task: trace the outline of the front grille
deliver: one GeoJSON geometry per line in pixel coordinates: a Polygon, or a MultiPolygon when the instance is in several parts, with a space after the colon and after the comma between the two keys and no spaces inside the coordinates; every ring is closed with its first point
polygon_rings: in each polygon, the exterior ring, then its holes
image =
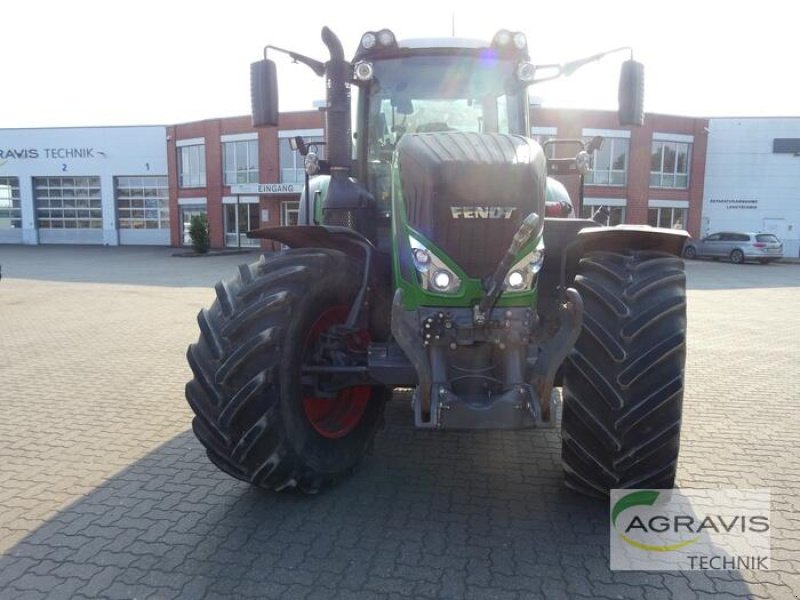
{"type": "Polygon", "coordinates": [[[424,234],[460,265],[468,276],[478,278],[491,274],[503,256],[522,221],[531,211],[543,215],[546,174],[544,156],[538,144],[521,136],[456,132],[405,135],[398,145],[398,163],[409,225],[424,234]]]}
{"type": "Polygon", "coordinates": [[[328,225],[339,226],[351,228],[355,228],[356,218],[352,210],[346,209],[335,209],[333,210],[328,210],[324,211],[323,224],[328,225]]]}

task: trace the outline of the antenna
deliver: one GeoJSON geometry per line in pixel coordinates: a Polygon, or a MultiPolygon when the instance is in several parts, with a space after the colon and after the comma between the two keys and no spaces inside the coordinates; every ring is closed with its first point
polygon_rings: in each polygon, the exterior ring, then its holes
{"type": "Polygon", "coordinates": [[[452,34],[451,32],[452,37],[455,37],[455,12],[453,12],[451,16],[451,28],[452,34]]]}

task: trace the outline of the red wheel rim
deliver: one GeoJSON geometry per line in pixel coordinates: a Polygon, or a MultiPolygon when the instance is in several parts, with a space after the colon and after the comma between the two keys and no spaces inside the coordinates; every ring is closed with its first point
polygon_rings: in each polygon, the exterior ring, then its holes
{"type": "MultiPolygon", "coordinates": [[[[339,391],[336,398],[323,398],[311,396],[304,396],[303,403],[305,413],[314,430],[323,437],[330,439],[337,439],[345,436],[354,430],[359,423],[366,410],[371,394],[371,386],[353,386],[339,391]]],[[[307,337],[305,347],[307,352],[313,347],[319,337],[327,328],[345,321],[349,311],[348,306],[335,306],[324,311],[313,324],[307,337]]],[[[370,338],[365,330],[359,337],[359,343],[368,344],[370,338]]]]}

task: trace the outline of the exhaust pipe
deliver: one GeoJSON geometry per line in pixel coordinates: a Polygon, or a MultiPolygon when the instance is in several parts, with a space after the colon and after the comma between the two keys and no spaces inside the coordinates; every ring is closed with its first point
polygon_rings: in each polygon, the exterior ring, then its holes
{"type": "Polygon", "coordinates": [[[325,64],[327,96],[326,94],[327,106],[325,114],[326,143],[328,154],[328,160],[334,174],[349,176],[352,165],[351,113],[350,108],[351,98],[349,84],[351,76],[351,64],[345,60],[341,41],[326,25],[322,30],[322,40],[330,52],[330,61],[325,64]],[[344,173],[340,169],[347,169],[344,173]]]}

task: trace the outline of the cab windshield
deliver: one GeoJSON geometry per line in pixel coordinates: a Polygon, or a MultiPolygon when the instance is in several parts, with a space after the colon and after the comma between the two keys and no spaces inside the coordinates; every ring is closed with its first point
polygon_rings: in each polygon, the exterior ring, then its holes
{"type": "Polygon", "coordinates": [[[516,77],[517,62],[498,58],[486,50],[481,56],[448,55],[416,56],[379,60],[374,63],[374,76],[370,83],[368,95],[367,138],[368,185],[380,199],[382,184],[377,180],[386,177],[385,167],[389,165],[395,147],[404,134],[453,131],[508,133],[525,134],[524,114],[527,107],[527,93],[516,77]]]}

